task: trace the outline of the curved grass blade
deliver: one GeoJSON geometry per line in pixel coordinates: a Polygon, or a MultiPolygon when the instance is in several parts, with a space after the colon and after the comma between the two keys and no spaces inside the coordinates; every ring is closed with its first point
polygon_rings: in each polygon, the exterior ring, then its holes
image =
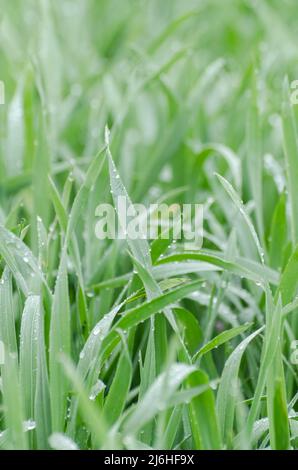
{"type": "Polygon", "coordinates": [[[174,364],[169,367],[169,369],[160,375],[158,377],[150,387],[141,401],[136,407],[125,423],[124,428],[124,432],[128,434],[135,434],[145,426],[149,422],[150,422],[159,411],[168,407],[170,399],[189,374],[194,371],[194,367],[184,364],[174,364]]]}
{"type": "Polygon", "coordinates": [[[68,380],[66,381],[71,381],[75,392],[76,392],[78,400],[78,405],[83,418],[92,434],[92,438],[96,449],[98,449],[102,447],[106,449],[115,447],[115,444],[109,436],[107,432],[107,426],[103,417],[103,416],[98,407],[96,407],[93,401],[89,399],[89,395],[83,384],[81,377],[79,373],[68,357],[62,355],[60,357],[60,361],[63,367],[68,380]]]}
{"type": "Polygon", "coordinates": [[[34,293],[39,294],[40,286],[41,282],[46,286],[48,293],[50,292],[40,268],[38,262],[28,247],[17,237],[2,226],[0,224],[0,253],[9,267],[25,296],[34,293]]]}
{"type": "Polygon", "coordinates": [[[44,449],[48,449],[48,437],[51,431],[51,421],[48,378],[45,349],[43,317],[43,311],[40,296],[29,296],[26,302],[22,317],[20,345],[20,377],[23,396],[25,416],[27,420],[33,420],[36,424],[36,437],[39,448],[44,449]]]}
{"type": "Polygon", "coordinates": [[[112,351],[119,341],[119,334],[117,333],[117,329],[126,330],[135,326],[149,318],[153,315],[161,311],[166,307],[172,305],[185,297],[189,294],[198,290],[202,282],[203,281],[195,281],[188,284],[184,285],[142,304],[125,312],[123,316],[113,327],[111,331],[103,342],[103,346],[105,351],[105,355],[112,351]]]}
{"type": "Polygon", "coordinates": [[[251,221],[241,200],[230,183],[226,179],[220,175],[216,174],[217,177],[237,208],[238,209],[247,225],[257,249],[262,264],[264,264],[264,251],[260,243],[258,236],[254,227],[251,221]]]}
{"type": "MultiPolygon", "coordinates": [[[[190,260],[202,261],[217,266],[217,267],[230,272],[240,277],[244,277],[255,282],[263,282],[267,280],[274,285],[278,284],[279,275],[273,270],[268,267],[247,259],[238,257],[233,261],[228,260],[224,255],[217,252],[213,253],[208,251],[202,251],[198,252],[190,252],[173,254],[163,258],[158,262],[158,266],[173,262],[178,262],[190,260]]],[[[179,269],[179,265],[177,265],[177,269],[179,269]]]]}
{"type": "Polygon", "coordinates": [[[38,358],[38,345],[41,333],[41,300],[39,296],[29,296],[26,301],[22,317],[20,340],[20,380],[23,393],[23,397],[25,414],[26,419],[34,419],[35,394],[36,392],[36,381],[38,358]]]}
{"type": "Polygon", "coordinates": [[[235,381],[237,381],[241,360],[246,348],[252,340],[264,330],[264,327],[261,327],[246,338],[240,343],[227,360],[222,374],[217,396],[216,408],[223,441],[227,443],[231,444],[234,419],[235,409],[235,393],[232,392],[235,387],[235,381]]]}
{"type": "Polygon", "coordinates": [[[200,349],[195,355],[193,359],[195,361],[199,358],[203,356],[205,354],[219,347],[219,346],[224,344],[232,339],[237,336],[244,333],[246,330],[252,326],[252,322],[247,324],[224,331],[211,340],[200,349]]]}

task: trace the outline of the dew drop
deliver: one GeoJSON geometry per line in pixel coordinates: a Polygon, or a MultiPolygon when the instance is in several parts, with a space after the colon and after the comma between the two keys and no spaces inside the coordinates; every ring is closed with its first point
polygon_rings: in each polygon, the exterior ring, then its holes
{"type": "Polygon", "coordinates": [[[101,330],[101,329],[100,325],[96,325],[94,329],[93,330],[93,334],[94,336],[98,336],[100,334],[101,330]]]}
{"type": "Polygon", "coordinates": [[[90,400],[94,401],[101,391],[104,390],[105,386],[105,384],[100,380],[98,380],[93,386],[91,389],[89,397],[90,400]]]}
{"type": "Polygon", "coordinates": [[[30,419],[28,420],[23,423],[24,431],[28,431],[33,430],[36,428],[36,422],[34,420],[30,419]]]}

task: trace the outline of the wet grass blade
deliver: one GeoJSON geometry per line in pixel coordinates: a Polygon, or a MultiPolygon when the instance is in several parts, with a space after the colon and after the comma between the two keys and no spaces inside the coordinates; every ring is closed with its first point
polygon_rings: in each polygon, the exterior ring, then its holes
{"type": "MultiPolygon", "coordinates": [[[[212,390],[210,388],[192,399],[189,405],[189,412],[191,428],[195,447],[195,449],[216,450],[220,449],[222,447],[216,411],[215,406],[215,402],[212,390]]],[[[208,384],[209,380],[207,374],[199,370],[190,375],[187,379],[187,386],[193,388],[208,384]]]]}
{"type": "Polygon", "coordinates": [[[264,328],[264,326],[251,334],[240,343],[227,360],[222,374],[216,402],[217,412],[220,425],[221,433],[223,440],[231,445],[233,434],[233,427],[235,412],[235,394],[233,391],[235,387],[235,383],[238,379],[238,374],[243,354],[249,344],[256,336],[260,334],[264,328]]]}
{"type": "Polygon", "coordinates": [[[129,353],[127,349],[127,345],[124,344],[124,350],[121,354],[118,363],[114,378],[112,383],[103,408],[103,412],[105,417],[106,422],[111,426],[119,419],[124,409],[126,402],[131,383],[133,373],[131,361],[129,353]]]}
{"type": "Polygon", "coordinates": [[[19,376],[18,359],[16,353],[8,353],[5,358],[5,362],[1,369],[2,369],[2,387],[5,423],[7,430],[7,438],[10,448],[14,450],[26,450],[28,447],[28,442],[26,433],[24,431],[24,424],[25,418],[23,405],[22,392],[19,380],[19,376]]]}
{"type": "Polygon", "coordinates": [[[2,277],[0,280],[0,338],[5,348],[8,352],[15,353],[17,352],[17,346],[15,324],[15,317],[13,307],[12,277],[10,272],[8,268],[6,268],[3,273],[2,277]]]}
{"type": "Polygon", "coordinates": [[[283,141],[286,159],[286,164],[288,184],[290,205],[291,209],[291,234],[294,247],[298,241],[298,200],[296,192],[296,183],[298,176],[298,156],[297,133],[293,109],[290,102],[290,93],[288,80],[286,79],[284,83],[284,98],[282,112],[283,133],[284,137],[283,141]]]}
{"type": "Polygon", "coordinates": [[[201,357],[205,354],[214,349],[218,348],[219,346],[224,344],[232,339],[237,336],[244,333],[246,330],[252,326],[252,324],[245,324],[247,325],[242,325],[225,331],[221,333],[211,340],[201,348],[199,350],[195,355],[193,359],[194,361],[201,357]]]}
{"type": "Polygon", "coordinates": [[[64,252],[61,257],[61,261],[56,282],[52,308],[50,330],[50,348],[49,357],[50,387],[52,415],[52,429],[56,432],[63,432],[65,419],[67,394],[69,390],[69,386],[60,362],[58,360],[62,352],[70,358],[71,352],[70,323],[70,314],[69,297],[68,282],[66,266],[66,253],[64,252]]]}

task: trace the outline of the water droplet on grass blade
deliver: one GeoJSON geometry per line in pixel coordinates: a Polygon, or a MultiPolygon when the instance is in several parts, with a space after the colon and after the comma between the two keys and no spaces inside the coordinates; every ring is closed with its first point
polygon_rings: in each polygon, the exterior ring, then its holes
{"type": "Polygon", "coordinates": [[[91,389],[90,393],[89,398],[91,401],[94,401],[101,391],[105,389],[105,384],[100,380],[98,380],[93,386],[91,389]]]}
{"type": "Polygon", "coordinates": [[[28,420],[23,423],[23,427],[25,432],[28,431],[34,430],[36,427],[36,422],[34,420],[30,419],[28,420]]]}

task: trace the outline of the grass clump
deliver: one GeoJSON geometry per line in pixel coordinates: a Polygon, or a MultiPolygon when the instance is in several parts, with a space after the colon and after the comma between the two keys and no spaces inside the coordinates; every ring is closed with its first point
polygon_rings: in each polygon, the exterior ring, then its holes
{"type": "Polygon", "coordinates": [[[0,449],[296,449],[298,445],[297,411],[298,199],[296,188],[298,161],[294,80],[298,77],[295,37],[295,0],[289,0],[283,9],[279,2],[229,0],[223,9],[220,0],[163,0],[119,0],[33,1],[2,2],[0,30],[0,78],[5,85],[5,104],[0,104],[0,340],[5,352],[1,372],[0,409],[0,449]],[[98,240],[95,233],[97,205],[107,203],[114,204],[119,196],[136,203],[199,203],[204,205],[204,238],[201,250],[189,250],[176,240],[98,240]]]}

